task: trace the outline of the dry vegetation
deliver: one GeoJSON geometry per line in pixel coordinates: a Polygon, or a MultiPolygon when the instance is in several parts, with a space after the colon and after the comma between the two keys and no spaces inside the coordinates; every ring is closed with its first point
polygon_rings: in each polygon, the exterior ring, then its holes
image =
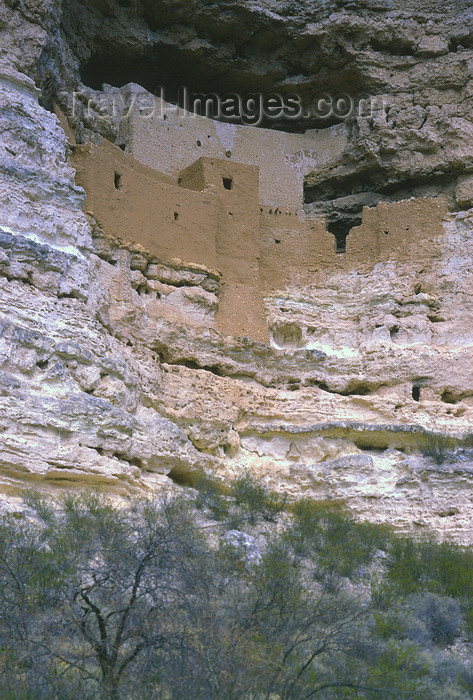
{"type": "Polygon", "coordinates": [[[460,648],[467,649],[473,630],[473,554],[457,546],[397,536],[385,527],[355,522],[341,510],[324,503],[301,501],[288,510],[280,499],[246,473],[224,493],[212,478],[201,479],[195,492],[163,495],[158,501],[136,500],[117,510],[108,499],[92,494],[66,497],[59,502],[28,495],[23,519],[3,515],[0,527],[0,693],[2,698],[41,699],[109,698],[297,700],[304,698],[407,698],[457,700],[473,696],[473,672],[460,648]]]}

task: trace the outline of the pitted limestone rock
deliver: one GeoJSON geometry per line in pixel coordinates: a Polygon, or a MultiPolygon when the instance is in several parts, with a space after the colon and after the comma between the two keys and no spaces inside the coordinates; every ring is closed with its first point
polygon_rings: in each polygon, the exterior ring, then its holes
{"type": "MultiPolygon", "coordinates": [[[[2,52],[16,66],[3,70],[0,82],[1,131],[0,149],[0,491],[11,495],[31,481],[43,488],[98,486],[118,492],[156,488],[170,477],[186,483],[195,471],[209,470],[230,477],[250,467],[283,493],[344,500],[354,513],[404,528],[429,527],[471,543],[472,471],[468,462],[435,464],[419,454],[420,437],[427,431],[463,436],[470,431],[473,407],[472,364],[472,212],[446,213],[445,205],[431,205],[437,228],[422,224],[416,230],[415,247],[369,247],[367,265],[326,269],[308,266],[295,284],[285,283],[265,295],[273,345],[222,335],[211,325],[216,306],[221,303],[221,276],[187,261],[158,260],[141,247],[103,239],[91,215],[83,214],[84,193],[74,184],[74,172],[67,163],[68,143],[54,114],[40,106],[31,75],[43,89],[43,105],[61,89],[75,87],[85,67],[93,78],[101,45],[135,69],[133,59],[166,43],[192,62],[214,87],[221,71],[236,86],[303,91],[308,95],[330,86],[391,96],[389,112],[353,122],[346,150],[321,172],[308,175],[307,184],[321,200],[338,202],[352,213],[362,197],[399,198],[417,193],[458,192],[457,205],[469,206],[467,178],[471,163],[470,95],[471,29],[468,3],[435,2],[427,11],[423,3],[365,3],[333,14],[331,3],[228,4],[216,19],[202,3],[70,3],[47,2],[4,3],[0,9],[2,52]],[[358,191],[361,178],[369,184],[370,192],[358,191]],[[205,27],[207,46],[200,42],[205,27]]],[[[366,229],[376,243],[390,239],[389,220],[395,218],[398,229],[414,203],[385,204],[367,212],[366,229]]]]}

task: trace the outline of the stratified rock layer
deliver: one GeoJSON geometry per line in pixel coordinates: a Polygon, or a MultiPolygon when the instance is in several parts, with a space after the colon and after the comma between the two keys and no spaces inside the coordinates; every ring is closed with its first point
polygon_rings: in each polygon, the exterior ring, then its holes
{"type": "MultiPolygon", "coordinates": [[[[167,4],[49,3],[5,3],[0,10],[3,67],[0,88],[0,488],[8,496],[31,482],[43,488],[100,486],[119,493],[154,488],[171,478],[189,484],[196,473],[206,469],[229,478],[249,466],[281,492],[342,500],[356,513],[375,520],[386,520],[404,528],[428,526],[471,543],[472,471],[468,442],[440,465],[418,451],[428,433],[468,435],[473,407],[472,350],[472,234],[470,70],[472,40],[468,4],[435,3],[427,14],[420,4],[375,4],[333,13],[322,2],[317,7],[231,3],[218,14],[198,3],[167,4]],[[306,178],[307,206],[313,216],[323,213],[334,222],[354,223],[364,205],[416,196],[444,195],[451,212],[438,200],[440,230],[419,232],[419,248],[414,258],[376,254],[364,268],[344,269],[268,293],[265,299],[272,345],[222,335],[204,322],[218,304],[218,272],[192,265],[192,260],[161,261],[139,247],[104,237],[93,218],[83,213],[84,196],[67,161],[67,140],[55,116],[39,105],[33,78],[43,89],[42,104],[47,105],[62,90],[98,77],[98,66],[127,62],[134,74],[123,76],[149,86],[161,77],[153,71],[164,57],[169,66],[172,53],[186,66],[191,61],[206,77],[205,87],[313,92],[329,89],[388,96],[389,111],[347,123],[348,145],[336,161],[306,178]],[[426,233],[435,239],[424,256],[422,246],[426,233]]],[[[104,124],[77,124],[77,133],[102,132],[113,141],[119,126],[104,119],[104,124]]],[[[403,202],[379,205],[373,216],[402,216],[403,202]]]]}

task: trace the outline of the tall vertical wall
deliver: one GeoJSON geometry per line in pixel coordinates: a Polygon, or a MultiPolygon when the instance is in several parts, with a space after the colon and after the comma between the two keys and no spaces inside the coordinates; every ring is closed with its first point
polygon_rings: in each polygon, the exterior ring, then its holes
{"type": "Polygon", "coordinates": [[[193,187],[217,193],[218,219],[218,226],[215,232],[216,244],[217,266],[222,275],[223,287],[216,320],[218,328],[226,334],[248,336],[256,340],[265,341],[269,339],[260,280],[259,260],[260,256],[260,215],[258,178],[259,174],[257,166],[250,166],[209,157],[201,159],[181,172],[180,181],[183,187],[193,187]]]}

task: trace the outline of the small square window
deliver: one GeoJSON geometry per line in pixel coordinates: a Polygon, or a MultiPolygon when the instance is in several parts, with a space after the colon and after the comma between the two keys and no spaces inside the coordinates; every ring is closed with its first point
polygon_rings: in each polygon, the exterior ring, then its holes
{"type": "Polygon", "coordinates": [[[233,186],[233,181],[231,178],[227,178],[225,177],[221,180],[223,180],[223,185],[226,190],[231,190],[233,186]]]}

